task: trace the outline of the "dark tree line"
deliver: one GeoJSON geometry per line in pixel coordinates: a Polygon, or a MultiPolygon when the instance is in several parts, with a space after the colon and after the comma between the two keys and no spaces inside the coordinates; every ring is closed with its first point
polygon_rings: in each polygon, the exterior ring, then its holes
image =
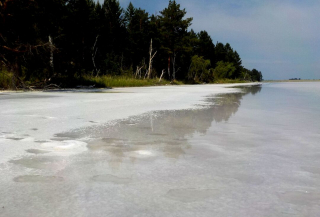
{"type": "Polygon", "coordinates": [[[143,79],[147,75],[151,77],[163,77],[170,80],[176,79],[197,82],[210,82],[216,79],[226,78],[231,79],[240,79],[252,81],[262,81],[262,76],[261,72],[244,68],[239,54],[228,44],[218,43],[214,44],[209,34],[205,30],[197,33],[190,29],[192,18],[186,18],[186,9],[181,9],[179,4],[170,0],[168,6],[157,15],[152,15],[140,8],[136,8],[130,3],[126,9],[121,8],[118,0],[104,0],[103,4],[97,3],[92,0],[0,0],[0,70],[6,70],[14,73],[16,81],[41,81],[59,77],[70,78],[86,76],[118,75],[133,76],[143,79]],[[155,57],[150,61],[151,56],[155,57]]]}

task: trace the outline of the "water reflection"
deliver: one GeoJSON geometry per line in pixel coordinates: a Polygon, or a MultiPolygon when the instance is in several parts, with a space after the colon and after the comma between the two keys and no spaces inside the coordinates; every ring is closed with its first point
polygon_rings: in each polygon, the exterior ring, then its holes
{"type": "MultiPolygon", "coordinates": [[[[52,142],[58,141],[62,142],[75,141],[81,139],[86,141],[89,152],[84,154],[92,154],[99,153],[107,156],[103,158],[107,160],[110,167],[116,169],[120,167],[124,161],[134,163],[138,160],[148,161],[157,159],[160,156],[175,160],[184,155],[191,146],[188,142],[188,138],[192,138],[195,133],[201,134],[205,134],[213,122],[227,122],[238,110],[241,104],[241,101],[244,95],[250,94],[254,95],[261,91],[261,86],[254,86],[252,87],[241,87],[241,92],[236,93],[217,95],[213,95],[206,97],[202,104],[195,109],[167,111],[158,111],[122,120],[114,121],[113,123],[101,126],[94,126],[87,128],[82,128],[68,132],[56,134],[52,142]]],[[[45,152],[34,150],[33,151],[40,155],[45,152]]],[[[42,157],[38,155],[33,158],[35,160],[42,157]]],[[[11,163],[16,163],[20,165],[24,163],[19,161],[11,163]]],[[[35,161],[35,164],[41,164],[41,161],[35,161]]],[[[26,167],[31,166],[26,162],[26,167]]],[[[51,153],[55,151],[50,149],[51,153]]],[[[41,168],[41,165],[35,165],[41,168]]]]}
{"type": "MultiPolygon", "coordinates": [[[[191,137],[196,133],[205,134],[213,122],[219,122],[228,121],[238,110],[241,104],[242,96],[249,94],[255,94],[261,91],[261,86],[242,88],[242,92],[227,94],[216,96],[208,96],[202,105],[197,109],[168,111],[159,111],[115,122],[113,126],[109,126],[99,127],[99,130],[92,128],[90,134],[88,131],[84,134],[89,134],[93,138],[88,145],[89,150],[94,151],[106,152],[110,155],[108,158],[112,167],[116,167],[120,166],[124,159],[128,158],[132,163],[139,159],[151,159],[157,156],[162,155],[168,158],[177,159],[185,154],[186,150],[192,148],[187,139],[191,137]]],[[[78,132],[72,132],[71,135],[65,134],[59,134],[59,136],[66,137],[74,137],[76,133],[79,137],[81,133],[79,130],[78,132]]]]}
{"type": "Polygon", "coordinates": [[[260,92],[261,92],[262,86],[260,85],[255,85],[253,86],[241,86],[231,87],[233,88],[237,88],[242,90],[245,94],[249,94],[249,93],[253,95],[255,95],[260,92]]]}

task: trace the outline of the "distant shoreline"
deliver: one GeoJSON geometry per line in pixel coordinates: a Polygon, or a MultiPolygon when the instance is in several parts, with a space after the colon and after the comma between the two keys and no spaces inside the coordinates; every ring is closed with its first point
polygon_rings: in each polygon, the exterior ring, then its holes
{"type": "Polygon", "coordinates": [[[271,83],[286,82],[320,82],[320,79],[313,79],[307,80],[308,79],[304,80],[265,80],[261,82],[264,83],[271,83]]]}

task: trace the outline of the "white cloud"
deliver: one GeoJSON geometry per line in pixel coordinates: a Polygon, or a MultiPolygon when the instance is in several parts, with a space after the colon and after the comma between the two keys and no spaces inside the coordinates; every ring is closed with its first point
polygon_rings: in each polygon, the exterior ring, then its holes
{"type": "MultiPolygon", "coordinates": [[[[317,0],[306,0],[302,1],[298,0],[270,0],[266,1],[258,0],[248,0],[244,1],[234,0],[227,0],[223,1],[213,0],[175,0],[181,4],[181,8],[186,8],[187,17],[194,17],[192,28],[196,31],[207,30],[215,43],[217,41],[225,43],[228,42],[240,54],[244,66],[248,68],[256,68],[262,71],[266,79],[284,79],[290,77],[294,77],[309,78],[318,77],[320,65],[320,31],[319,23],[320,17],[320,2],[317,0]]],[[[137,0],[132,0],[133,5],[145,9],[150,13],[154,13],[164,9],[168,5],[168,1],[148,0],[149,1],[137,0]]],[[[121,4],[125,9],[131,0],[120,0],[121,4]]]]}
{"type": "Polygon", "coordinates": [[[238,4],[233,7],[228,4],[229,8],[216,2],[205,5],[194,1],[183,1],[182,6],[187,8],[188,16],[194,17],[193,27],[196,31],[207,30],[215,41],[228,42],[239,52],[243,60],[243,64],[249,68],[257,68],[263,71],[266,77],[275,78],[284,78],[288,77],[286,70],[291,70],[287,73],[307,73],[311,70],[310,65],[317,65],[319,52],[314,51],[315,46],[319,47],[320,35],[320,31],[318,22],[320,19],[319,13],[320,9],[320,3],[307,5],[273,2],[260,3],[256,0],[251,7],[242,7],[238,4]],[[275,67],[265,67],[267,61],[275,67]],[[296,72],[292,72],[292,65],[296,65],[296,72]],[[305,64],[305,67],[301,67],[301,64],[305,64]]]}

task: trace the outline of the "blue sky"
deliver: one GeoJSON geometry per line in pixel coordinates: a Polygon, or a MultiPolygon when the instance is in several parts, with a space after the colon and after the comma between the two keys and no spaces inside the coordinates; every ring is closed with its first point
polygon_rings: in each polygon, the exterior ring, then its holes
{"type": "MultiPolygon", "coordinates": [[[[193,17],[193,23],[191,27],[197,32],[205,30],[210,34],[214,42],[230,43],[233,48],[240,54],[244,66],[250,69],[255,68],[263,72],[264,79],[286,79],[295,77],[306,79],[320,79],[320,1],[316,0],[269,0],[265,1],[261,0],[185,0],[176,0],[187,12],[187,17],[193,17]]],[[[132,0],[133,6],[145,9],[150,13],[158,13],[168,5],[168,1],[146,0],[132,0]]],[[[119,0],[122,7],[126,8],[131,0],[119,0]]]]}

